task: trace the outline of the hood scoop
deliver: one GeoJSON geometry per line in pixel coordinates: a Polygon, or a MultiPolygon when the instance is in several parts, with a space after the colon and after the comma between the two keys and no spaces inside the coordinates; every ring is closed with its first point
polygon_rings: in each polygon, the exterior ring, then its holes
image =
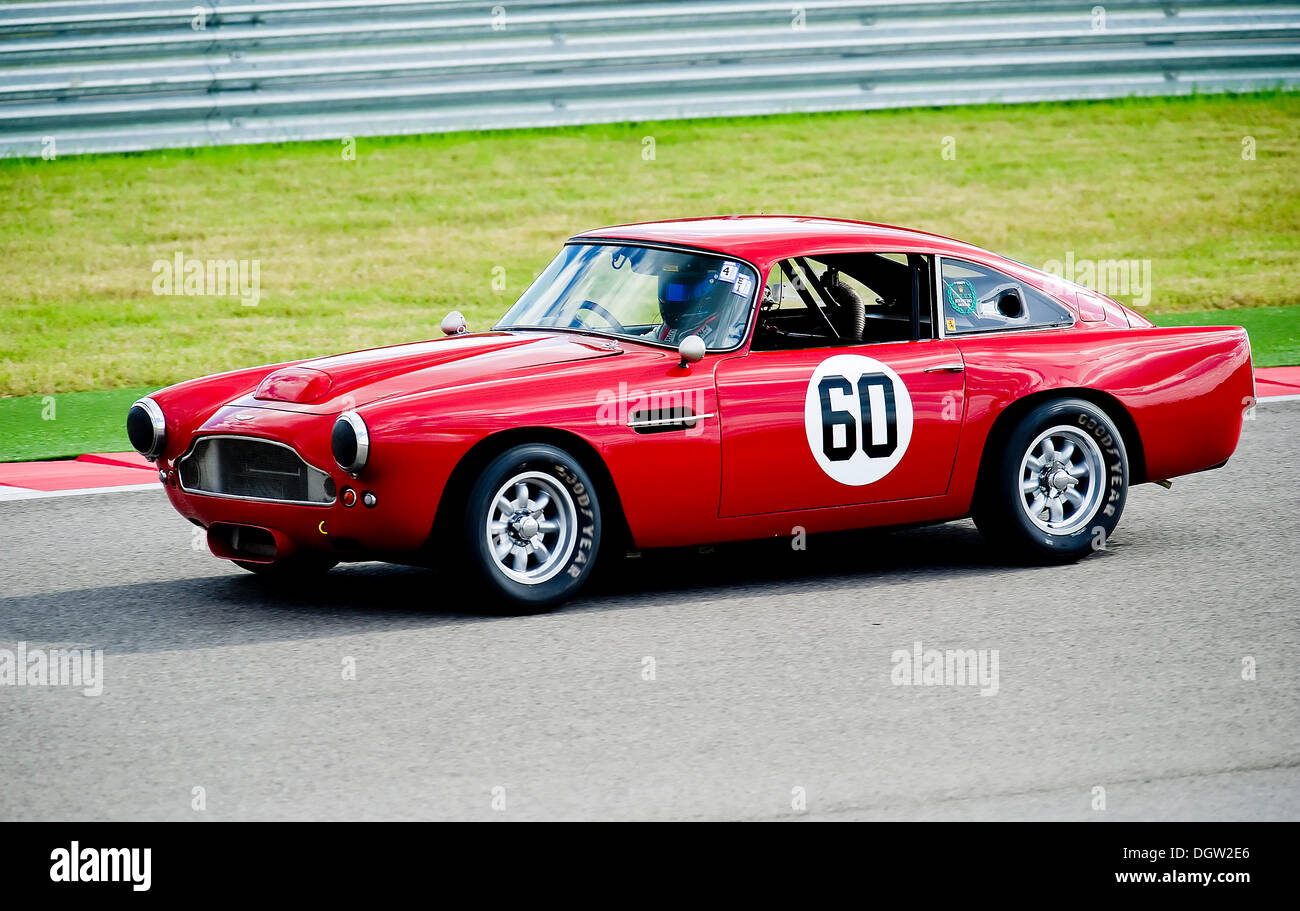
{"type": "Polygon", "coordinates": [[[319,400],[328,394],[334,382],[327,373],[307,367],[293,366],[275,371],[263,380],[254,394],[254,398],[262,401],[285,402],[301,404],[309,404],[319,400]]]}

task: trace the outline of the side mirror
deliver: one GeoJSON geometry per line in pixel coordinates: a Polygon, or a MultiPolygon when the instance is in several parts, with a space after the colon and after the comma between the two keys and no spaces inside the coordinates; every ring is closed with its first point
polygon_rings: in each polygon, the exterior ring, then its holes
{"type": "Polygon", "coordinates": [[[678,349],[681,359],[678,367],[684,368],[703,359],[706,352],[705,342],[697,335],[689,335],[680,342],[678,349]]]}
{"type": "Polygon", "coordinates": [[[446,336],[451,336],[465,333],[467,330],[467,325],[465,317],[458,311],[451,311],[444,318],[441,323],[441,330],[446,336]]]}

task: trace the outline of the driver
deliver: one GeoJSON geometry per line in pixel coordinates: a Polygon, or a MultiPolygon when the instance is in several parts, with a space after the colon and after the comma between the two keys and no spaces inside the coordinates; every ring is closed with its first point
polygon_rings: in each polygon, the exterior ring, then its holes
{"type": "Polygon", "coordinates": [[[725,299],[732,286],[718,280],[718,271],[701,268],[689,271],[681,271],[660,273],[658,296],[662,324],[655,334],[656,340],[675,345],[689,335],[699,335],[708,347],[716,347],[726,342],[722,337],[727,328],[717,324],[725,299]]]}

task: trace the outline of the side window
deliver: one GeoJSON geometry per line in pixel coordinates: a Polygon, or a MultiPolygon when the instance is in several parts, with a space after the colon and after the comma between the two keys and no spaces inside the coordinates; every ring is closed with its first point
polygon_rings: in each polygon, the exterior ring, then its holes
{"type": "MultiPolygon", "coordinates": [[[[787,350],[797,348],[831,347],[911,340],[912,336],[913,266],[924,269],[927,260],[914,254],[866,252],[790,258],[774,265],[767,279],[754,350],[787,350]]],[[[922,339],[930,337],[930,320],[926,285],[920,282],[923,303],[920,330],[922,339]]]]}
{"type": "Polygon", "coordinates": [[[771,268],[765,289],[762,303],[765,311],[790,311],[803,306],[796,291],[796,279],[791,276],[792,266],[786,261],[780,261],[771,268]]]}
{"type": "Polygon", "coordinates": [[[1047,327],[1073,324],[1075,318],[1068,310],[1045,294],[995,269],[970,262],[942,257],[940,305],[945,335],[951,335],[1007,329],[1047,327]]]}

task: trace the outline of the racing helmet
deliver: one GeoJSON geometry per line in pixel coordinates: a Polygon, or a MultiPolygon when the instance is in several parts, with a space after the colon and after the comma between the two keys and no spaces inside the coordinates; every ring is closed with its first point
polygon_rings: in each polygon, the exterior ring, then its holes
{"type": "Polygon", "coordinates": [[[680,331],[698,328],[717,311],[717,295],[725,287],[718,279],[717,270],[683,263],[677,271],[665,271],[660,274],[658,295],[661,319],[668,328],[680,331]]]}

